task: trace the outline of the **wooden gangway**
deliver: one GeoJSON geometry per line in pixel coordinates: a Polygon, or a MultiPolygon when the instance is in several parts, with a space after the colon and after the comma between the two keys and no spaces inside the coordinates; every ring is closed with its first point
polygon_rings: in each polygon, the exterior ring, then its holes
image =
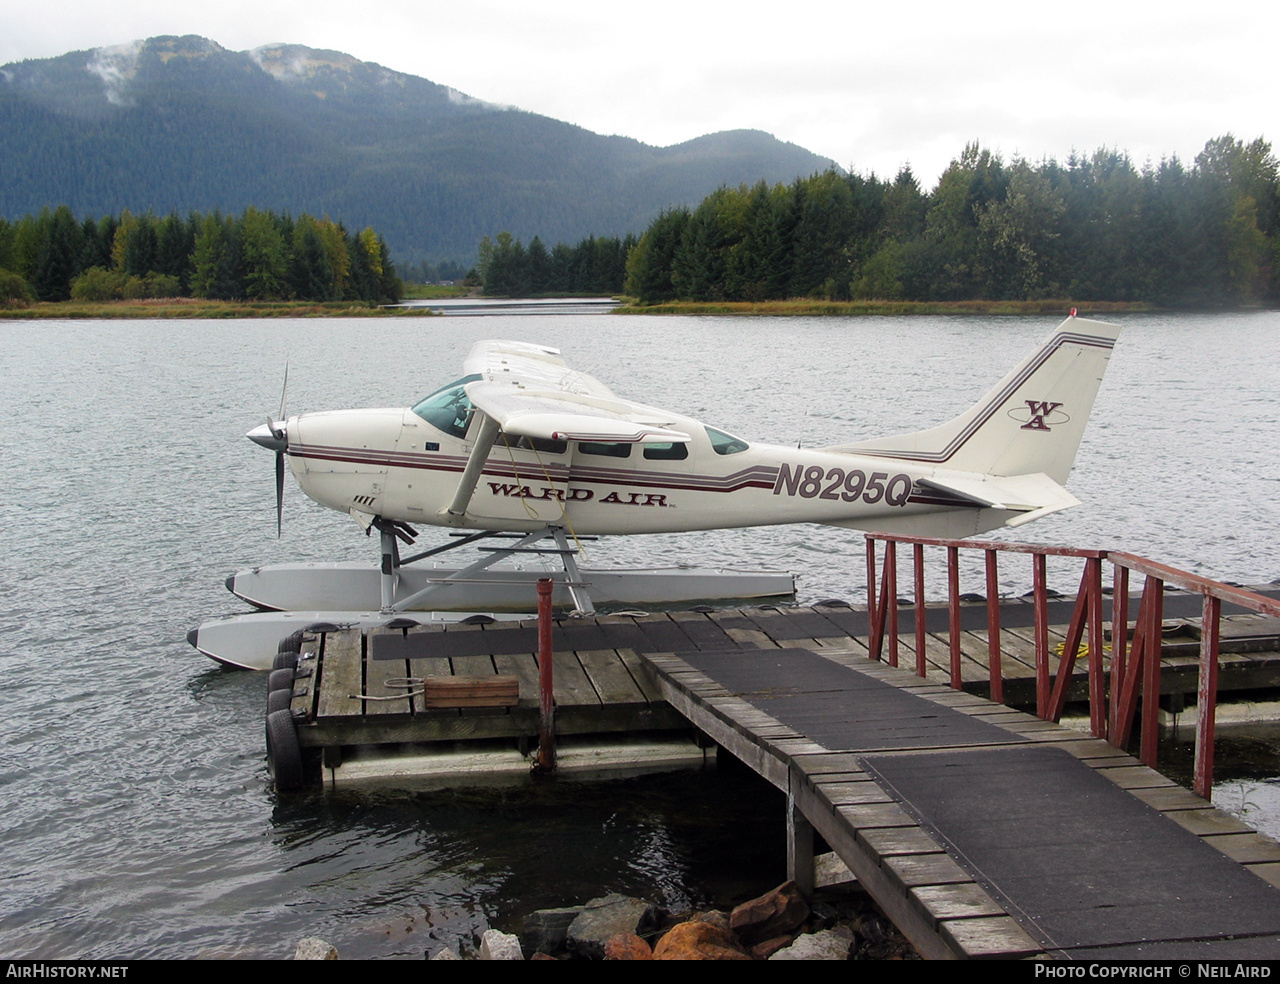
{"type": "Polygon", "coordinates": [[[813,831],[818,833],[923,955],[930,957],[1050,957],[1074,959],[1274,959],[1280,951],[1280,846],[1103,741],[867,659],[865,654],[821,648],[648,655],[666,699],[705,733],[788,795],[790,835],[789,868],[802,885],[811,876],[813,831]]]}

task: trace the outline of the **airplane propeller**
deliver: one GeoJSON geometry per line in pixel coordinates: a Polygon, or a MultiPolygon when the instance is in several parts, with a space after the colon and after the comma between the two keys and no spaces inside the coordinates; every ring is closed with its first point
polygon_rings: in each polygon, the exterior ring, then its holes
{"type": "Polygon", "coordinates": [[[266,424],[255,428],[246,434],[249,439],[263,447],[275,451],[275,480],[277,523],[277,537],[282,535],[282,518],[285,464],[284,457],[288,447],[288,442],[285,411],[288,375],[287,363],[282,394],[279,421],[268,415],[266,424]]]}

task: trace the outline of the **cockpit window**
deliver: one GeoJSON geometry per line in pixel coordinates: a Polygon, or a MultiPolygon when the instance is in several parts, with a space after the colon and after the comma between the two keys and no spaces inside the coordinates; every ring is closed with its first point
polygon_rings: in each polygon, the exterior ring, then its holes
{"type": "Polygon", "coordinates": [[[471,374],[443,387],[422,400],[412,408],[414,413],[436,428],[454,437],[461,438],[465,436],[471,417],[473,406],[467,397],[464,388],[466,384],[481,379],[480,374],[471,374]]]}
{"type": "Polygon", "coordinates": [[[745,442],[723,432],[710,427],[705,427],[713,449],[719,455],[731,455],[747,450],[749,445],[745,442]]]}

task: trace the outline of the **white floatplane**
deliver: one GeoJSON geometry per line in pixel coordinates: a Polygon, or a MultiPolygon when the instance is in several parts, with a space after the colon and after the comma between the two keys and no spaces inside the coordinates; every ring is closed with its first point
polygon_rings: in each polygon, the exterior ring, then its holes
{"type": "MultiPolygon", "coordinates": [[[[1046,341],[971,408],[947,423],[915,433],[812,450],[751,443],[685,416],[621,398],[595,379],[566,365],[557,349],[510,341],[479,341],[465,359],[462,376],[408,408],[316,412],[269,421],[246,435],[277,456],[277,516],[286,463],[307,496],[380,532],[382,566],[288,565],[242,572],[228,580],[229,589],[260,607],[288,610],[291,624],[306,616],[336,624],[385,624],[486,594],[458,594],[459,584],[501,583],[495,563],[530,553],[556,557],[564,566],[557,587],[578,611],[592,612],[591,575],[578,568],[570,539],[595,535],[675,532],[797,523],[958,538],[1025,523],[1079,503],[1064,487],[1119,329],[1114,325],[1077,318],[1073,313],[1046,341]],[[444,546],[404,560],[398,550],[424,525],[479,531],[458,541],[516,536],[469,567],[413,574],[408,564],[450,549],[444,546]],[[332,611],[325,606],[354,598],[369,611],[332,611]]],[[[200,650],[226,663],[252,664],[216,650],[215,621],[188,636],[200,650]]],[[[704,580],[681,597],[744,597],[752,594],[704,580]]],[[[531,596],[526,574],[518,590],[531,596]]]]}

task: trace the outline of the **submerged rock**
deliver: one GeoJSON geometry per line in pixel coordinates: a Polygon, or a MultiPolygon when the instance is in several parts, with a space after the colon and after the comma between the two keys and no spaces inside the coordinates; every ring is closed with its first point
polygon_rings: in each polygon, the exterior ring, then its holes
{"type": "Polygon", "coordinates": [[[748,960],[752,959],[732,932],[711,922],[691,920],[676,925],[659,940],[653,951],[653,960],[748,960]]]}
{"type": "Polygon", "coordinates": [[[306,937],[299,941],[295,950],[294,960],[338,960],[338,954],[336,947],[325,941],[315,937],[306,937]]]}
{"type": "Polygon", "coordinates": [[[489,929],[484,932],[481,939],[479,954],[480,960],[524,960],[519,938],[512,934],[507,934],[495,929],[489,929]]]}
{"type": "Polygon", "coordinates": [[[744,943],[749,945],[766,940],[794,933],[810,915],[810,909],[794,881],[788,881],[766,894],[736,907],[731,914],[729,922],[730,927],[744,943]]]}
{"type": "Polygon", "coordinates": [[[854,934],[848,927],[838,926],[837,927],[799,936],[788,946],[778,950],[768,957],[769,960],[849,960],[854,941],[854,934]]]}
{"type": "Polygon", "coordinates": [[[662,918],[662,910],[642,900],[614,894],[589,901],[570,925],[566,940],[569,952],[578,957],[589,959],[603,959],[605,945],[609,939],[621,933],[643,935],[659,924],[662,918]]]}

